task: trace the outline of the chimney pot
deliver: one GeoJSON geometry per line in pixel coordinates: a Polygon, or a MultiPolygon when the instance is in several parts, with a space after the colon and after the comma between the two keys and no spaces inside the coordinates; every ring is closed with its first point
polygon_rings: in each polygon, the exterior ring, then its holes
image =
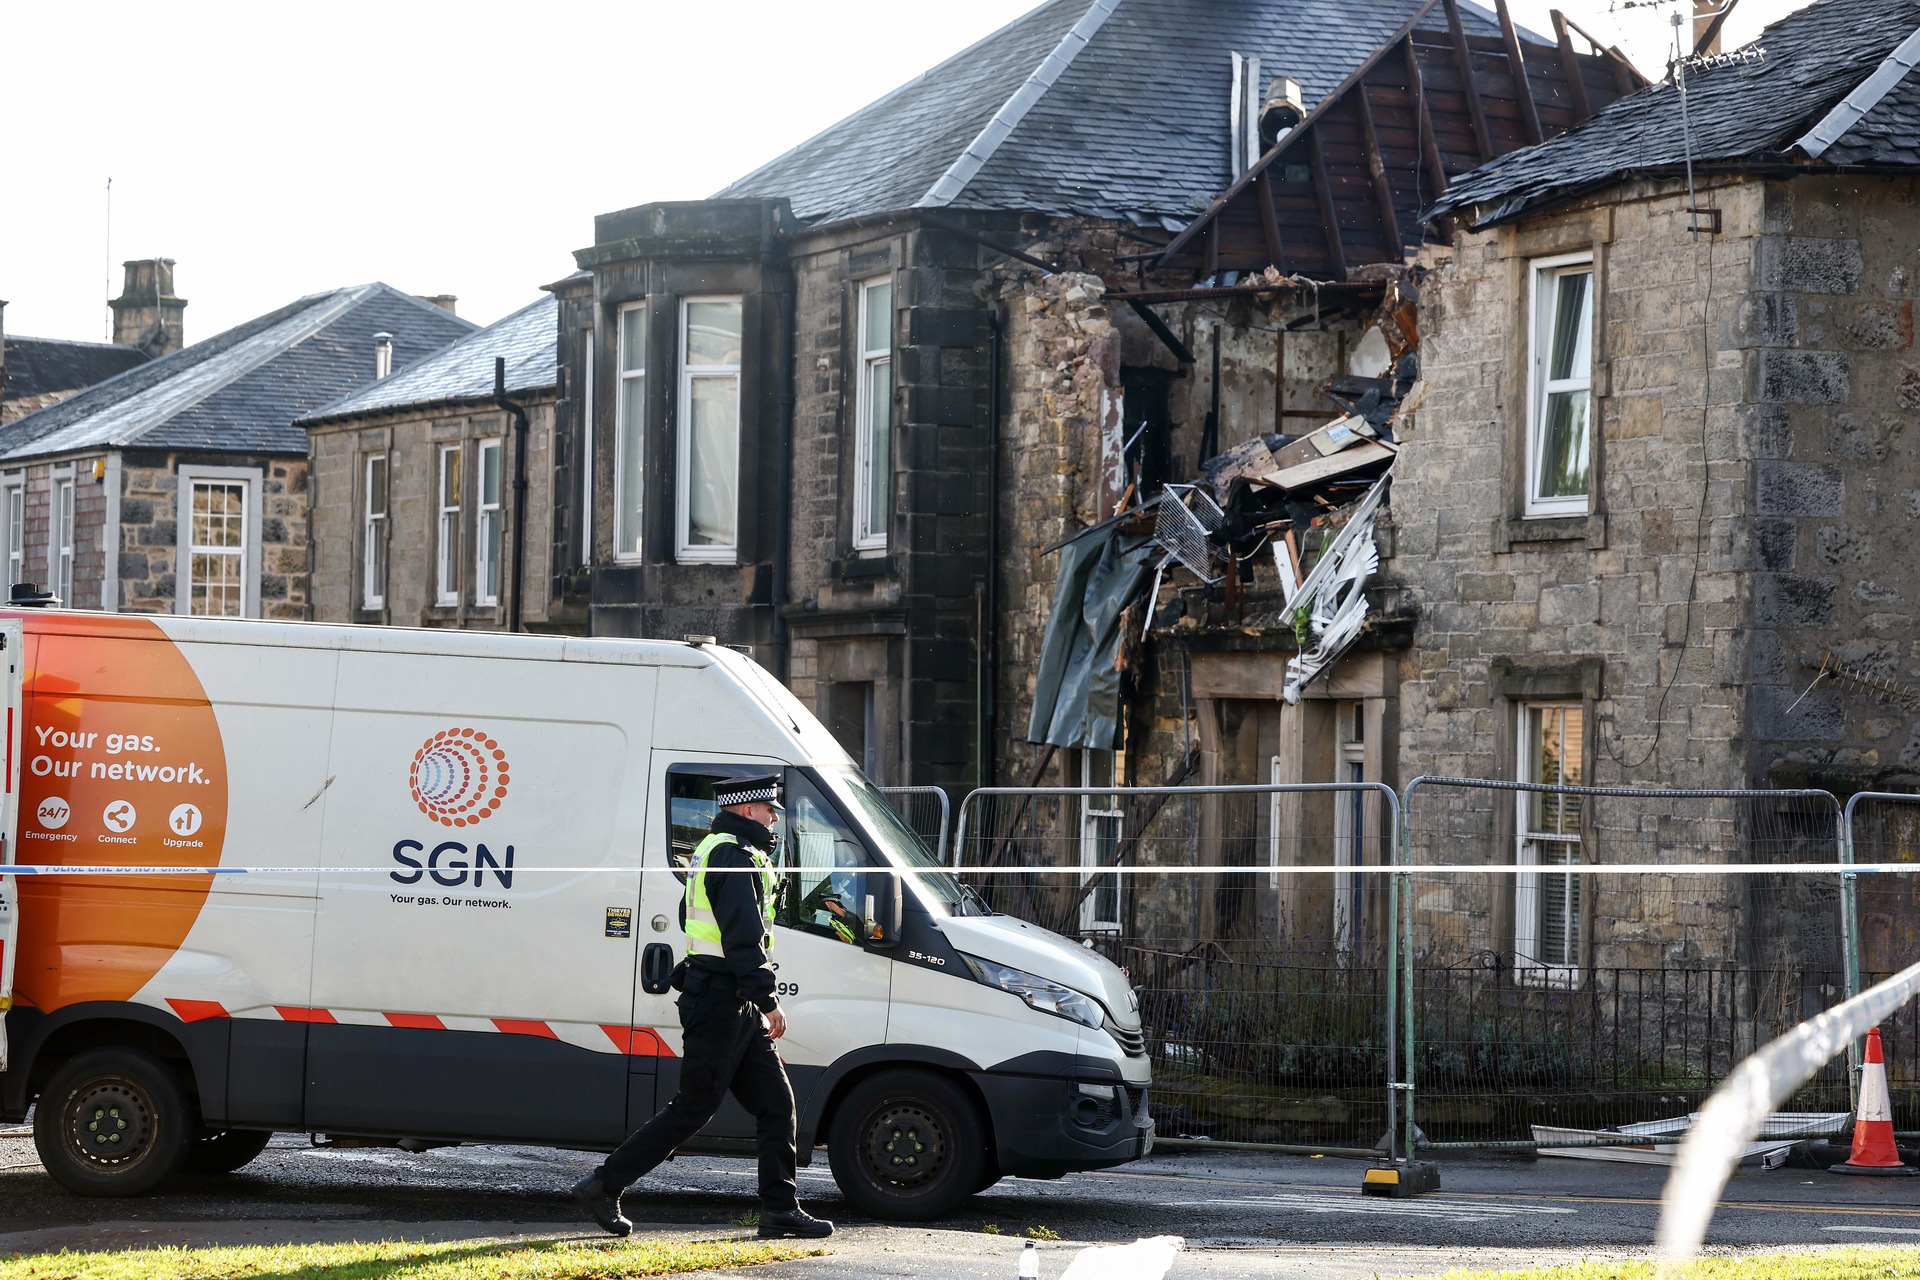
{"type": "Polygon", "coordinates": [[[375,380],[383,380],[392,373],[393,335],[384,331],[374,334],[375,350],[375,380]]]}

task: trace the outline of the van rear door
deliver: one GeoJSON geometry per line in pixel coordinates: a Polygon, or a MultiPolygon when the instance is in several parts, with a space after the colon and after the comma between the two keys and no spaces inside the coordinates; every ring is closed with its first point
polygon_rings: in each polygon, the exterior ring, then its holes
{"type": "MultiPolygon", "coordinates": [[[[17,862],[18,758],[18,738],[21,731],[22,653],[22,624],[18,619],[0,620],[0,660],[4,661],[5,736],[4,741],[4,792],[0,794],[0,866],[17,862]]],[[[11,1007],[20,913],[19,906],[18,876],[0,875],[0,1073],[7,1069],[6,1013],[11,1007]]]]}

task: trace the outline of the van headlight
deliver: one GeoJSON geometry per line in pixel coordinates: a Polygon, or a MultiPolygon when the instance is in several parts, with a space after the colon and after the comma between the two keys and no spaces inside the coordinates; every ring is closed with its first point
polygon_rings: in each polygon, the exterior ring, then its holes
{"type": "Polygon", "coordinates": [[[961,955],[979,982],[1018,996],[1035,1009],[1069,1019],[1095,1029],[1101,1027],[1105,1019],[1105,1008],[1093,998],[1053,981],[1003,965],[969,955],[961,955]]]}

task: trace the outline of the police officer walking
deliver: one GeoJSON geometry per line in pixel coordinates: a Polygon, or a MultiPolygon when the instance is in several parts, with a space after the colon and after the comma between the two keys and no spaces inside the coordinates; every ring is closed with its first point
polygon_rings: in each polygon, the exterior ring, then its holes
{"type": "Polygon", "coordinates": [[[759,1236],[820,1238],[832,1234],[832,1224],[801,1211],[796,1200],[796,1117],[791,1087],[772,1043],[787,1030],[769,957],[780,880],[770,856],[780,809],[780,778],[769,775],[720,782],[713,797],[720,808],[689,864],[681,912],[687,956],[674,975],[684,1040],[679,1090],[670,1103],[573,1188],[573,1195],[605,1230],[624,1237],[633,1229],[618,1203],[624,1189],[658,1165],[711,1120],[729,1090],[756,1119],[759,1170],[759,1236]]]}

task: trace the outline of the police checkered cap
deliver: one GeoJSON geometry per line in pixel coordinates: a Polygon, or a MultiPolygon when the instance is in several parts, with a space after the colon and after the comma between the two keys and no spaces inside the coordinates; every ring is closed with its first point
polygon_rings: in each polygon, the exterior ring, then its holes
{"type": "Polygon", "coordinates": [[[777,775],[769,774],[728,780],[716,785],[714,795],[715,804],[724,807],[752,803],[766,803],[779,807],[781,803],[781,778],[777,775]]]}

